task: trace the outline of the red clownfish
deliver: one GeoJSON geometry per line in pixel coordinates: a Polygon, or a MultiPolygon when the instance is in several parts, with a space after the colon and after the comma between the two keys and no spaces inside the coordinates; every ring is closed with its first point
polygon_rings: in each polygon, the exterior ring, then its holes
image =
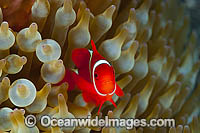
{"type": "MultiPolygon", "coordinates": [[[[99,113],[102,106],[105,101],[110,101],[116,108],[116,105],[113,100],[112,97],[115,93],[117,96],[123,96],[124,94],[122,90],[117,84],[115,80],[115,73],[113,68],[109,62],[102,56],[99,54],[93,41],[91,40],[92,47],[92,51],[85,48],[79,48],[72,51],[72,59],[74,63],[78,70],[78,73],[74,72],[70,73],[70,76],[72,76],[72,80],[70,81],[69,86],[73,83],[82,91],[82,95],[85,102],[89,103],[93,103],[97,106],[101,105],[100,106],[98,112],[99,113]]],[[[66,77],[65,80],[69,79],[69,74],[67,79],[66,77]]]]}

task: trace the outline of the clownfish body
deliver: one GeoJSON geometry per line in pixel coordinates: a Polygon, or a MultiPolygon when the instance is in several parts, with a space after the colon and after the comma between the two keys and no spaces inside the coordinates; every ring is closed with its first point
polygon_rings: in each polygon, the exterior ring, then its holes
{"type": "MultiPolygon", "coordinates": [[[[101,105],[100,106],[98,112],[99,113],[102,106],[105,101],[110,101],[116,108],[116,106],[113,100],[112,101],[112,96],[115,94],[119,96],[123,96],[123,92],[121,88],[116,84],[115,77],[115,73],[113,68],[108,61],[106,61],[104,57],[99,54],[93,41],[91,41],[92,47],[92,51],[84,48],[79,48],[72,51],[72,59],[74,63],[78,70],[78,73],[74,72],[73,71],[70,75],[74,81],[70,81],[69,85],[73,82],[82,92],[82,94],[84,101],[88,103],[93,103],[97,106],[101,105]]],[[[70,78],[66,78],[65,80],[69,79],[70,78]]],[[[70,90],[72,89],[71,87],[70,90]]]]}

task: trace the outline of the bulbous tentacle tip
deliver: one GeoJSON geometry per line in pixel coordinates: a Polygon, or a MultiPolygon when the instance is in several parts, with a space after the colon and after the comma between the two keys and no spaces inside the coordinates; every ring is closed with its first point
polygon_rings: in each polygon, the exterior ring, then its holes
{"type": "Polygon", "coordinates": [[[107,114],[109,118],[113,118],[114,115],[112,110],[109,110],[107,114]]]}
{"type": "Polygon", "coordinates": [[[7,32],[9,28],[9,26],[8,22],[4,21],[5,22],[2,22],[0,27],[2,32],[7,32]]]}

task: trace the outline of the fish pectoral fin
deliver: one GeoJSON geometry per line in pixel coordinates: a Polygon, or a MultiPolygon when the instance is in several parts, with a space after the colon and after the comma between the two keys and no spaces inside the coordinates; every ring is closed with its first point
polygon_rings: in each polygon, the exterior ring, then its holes
{"type": "Polygon", "coordinates": [[[100,106],[99,107],[97,115],[98,114],[99,115],[101,108],[104,102],[101,102],[100,106]]]}
{"type": "Polygon", "coordinates": [[[117,85],[115,86],[117,87],[115,93],[117,96],[123,96],[124,94],[123,90],[117,85]]]}

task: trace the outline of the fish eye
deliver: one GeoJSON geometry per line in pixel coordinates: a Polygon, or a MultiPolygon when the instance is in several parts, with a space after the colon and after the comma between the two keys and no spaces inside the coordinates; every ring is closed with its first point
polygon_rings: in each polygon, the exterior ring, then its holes
{"type": "Polygon", "coordinates": [[[96,72],[94,75],[95,79],[98,79],[98,74],[96,72]]]}

